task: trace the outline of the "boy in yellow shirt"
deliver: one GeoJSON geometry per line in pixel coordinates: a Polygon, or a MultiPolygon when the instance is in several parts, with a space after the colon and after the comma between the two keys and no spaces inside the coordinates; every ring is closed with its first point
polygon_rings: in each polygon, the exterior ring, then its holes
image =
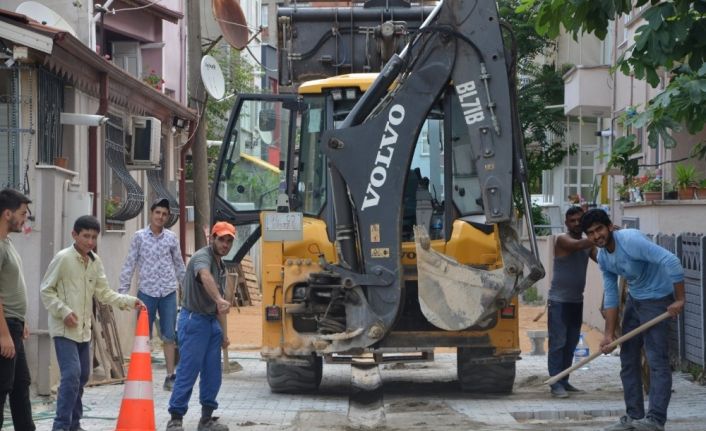
{"type": "Polygon", "coordinates": [[[74,244],[58,252],[50,264],[41,284],[41,298],[49,314],[49,331],[54,342],[60,373],[60,385],[57,393],[56,414],[51,431],[72,431],[81,430],[80,421],[83,411],[81,397],[91,369],[90,347],[93,298],[102,303],[117,306],[121,309],[138,308],[144,305],[134,296],[120,294],[110,289],[101,259],[93,252],[100,229],[100,222],[94,216],[82,216],[76,220],[72,233],[74,244]]]}

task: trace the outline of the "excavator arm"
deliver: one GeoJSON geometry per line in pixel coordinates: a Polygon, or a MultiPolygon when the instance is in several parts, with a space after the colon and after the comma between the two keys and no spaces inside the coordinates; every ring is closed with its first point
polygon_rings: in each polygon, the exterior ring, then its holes
{"type": "Polygon", "coordinates": [[[486,223],[496,224],[501,244],[503,267],[492,271],[463,265],[431,249],[426,229],[415,228],[420,306],[428,321],[441,328],[451,330],[465,329],[483,320],[542,277],[544,271],[537,257],[522,246],[513,227],[512,188],[523,164],[514,106],[500,25],[494,0],[446,0],[440,2],[402,53],[394,56],[338,129],[325,133],[321,139],[322,150],[328,157],[339,259],[337,264],[323,263],[325,270],[339,279],[345,291],[346,332],[324,335],[331,343],[330,352],[370,346],[380,340],[392,327],[399,313],[403,291],[401,252],[402,239],[401,224],[405,183],[418,135],[428,113],[451,84],[454,88],[471,143],[474,163],[479,178],[486,223]]]}

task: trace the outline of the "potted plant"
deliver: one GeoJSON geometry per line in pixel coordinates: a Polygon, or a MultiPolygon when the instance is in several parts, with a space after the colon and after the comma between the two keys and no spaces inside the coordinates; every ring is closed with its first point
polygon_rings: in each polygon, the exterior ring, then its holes
{"type": "Polygon", "coordinates": [[[165,82],[163,78],[159,75],[158,75],[154,69],[152,69],[149,74],[148,74],[143,77],[143,81],[154,88],[160,91],[162,90],[162,86],[165,82]]]}
{"type": "Polygon", "coordinates": [[[675,185],[678,191],[679,199],[693,199],[696,191],[696,168],[692,165],[684,165],[680,164],[675,166],[675,185]]]}
{"type": "Polygon", "coordinates": [[[664,187],[664,192],[668,191],[667,185],[659,178],[649,178],[642,186],[643,197],[645,201],[661,200],[662,198],[663,185],[664,187]]]}
{"type": "Polygon", "coordinates": [[[105,199],[105,215],[106,219],[108,219],[115,215],[120,207],[121,203],[121,200],[119,196],[113,196],[110,198],[105,199]]]}

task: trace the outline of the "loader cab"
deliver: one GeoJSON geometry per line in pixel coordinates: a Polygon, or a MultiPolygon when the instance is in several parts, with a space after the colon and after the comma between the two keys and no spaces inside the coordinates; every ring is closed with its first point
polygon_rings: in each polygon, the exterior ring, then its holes
{"type": "MultiPolygon", "coordinates": [[[[376,74],[350,74],[302,83],[296,95],[241,94],[237,98],[229,120],[211,193],[213,221],[226,220],[238,226],[239,233],[237,243],[227,260],[239,261],[260,236],[259,215],[261,211],[277,211],[277,195],[287,194],[290,211],[301,212],[305,218],[319,219],[326,222],[328,241],[334,243],[333,218],[326,158],[320,148],[322,132],[337,127],[376,78],[376,74]]],[[[482,220],[483,211],[478,181],[461,109],[455,97],[442,97],[428,115],[419,132],[406,180],[402,237],[404,241],[413,241],[412,225],[417,224],[427,225],[432,239],[449,239],[454,219],[482,220]]]]}

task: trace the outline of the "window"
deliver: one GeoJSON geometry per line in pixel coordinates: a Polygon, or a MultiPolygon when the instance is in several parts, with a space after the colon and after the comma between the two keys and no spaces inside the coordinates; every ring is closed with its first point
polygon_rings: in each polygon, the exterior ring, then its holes
{"type": "Polygon", "coordinates": [[[575,202],[579,199],[591,202],[594,198],[594,171],[595,149],[583,148],[568,156],[568,165],[565,170],[564,187],[564,198],[571,202],[575,202]]]}
{"type": "Polygon", "coordinates": [[[58,76],[41,67],[38,74],[39,78],[38,105],[38,123],[43,126],[38,130],[39,134],[38,139],[38,163],[43,164],[51,164],[55,163],[56,158],[64,156],[62,149],[62,127],[60,123],[60,114],[63,107],[64,93],[64,81],[58,76]]]}
{"type": "Polygon", "coordinates": [[[142,71],[142,62],[140,44],[137,42],[112,42],[112,56],[114,64],[116,65],[134,77],[139,79],[142,71]]]}
{"type": "Polygon", "coordinates": [[[325,125],[324,101],[322,97],[313,97],[308,99],[308,109],[303,113],[301,121],[304,126],[301,130],[301,137],[297,154],[297,161],[298,165],[297,176],[298,197],[301,201],[301,211],[307,214],[318,215],[326,200],[326,189],[327,185],[326,178],[326,159],[320,149],[319,139],[325,125]]]}
{"type": "Polygon", "coordinates": [[[227,155],[218,184],[218,195],[227,202],[236,211],[274,210],[280,185],[285,179],[280,168],[287,156],[287,145],[289,141],[290,121],[290,111],[278,101],[252,100],[242,100],[237,122],[228,133],[225,150],[227,155]]]}
{"type": "Polygon", "coordinates": [[[19,172],[20,156],[19,102],[20,98],[19,89],[19,69],[15,67],[11,68],[0,68],[0,188],[8,187],[19,188],[21,184],[19,172]]]}
{"type": "Polygon", "coordinates": [[[264,4],[262,6],[261,4],[260,19],[260,26],[264,28],[268,27],[269,18],[269,14],[268,10],[269,6],[270,5],[264,4]]]}

